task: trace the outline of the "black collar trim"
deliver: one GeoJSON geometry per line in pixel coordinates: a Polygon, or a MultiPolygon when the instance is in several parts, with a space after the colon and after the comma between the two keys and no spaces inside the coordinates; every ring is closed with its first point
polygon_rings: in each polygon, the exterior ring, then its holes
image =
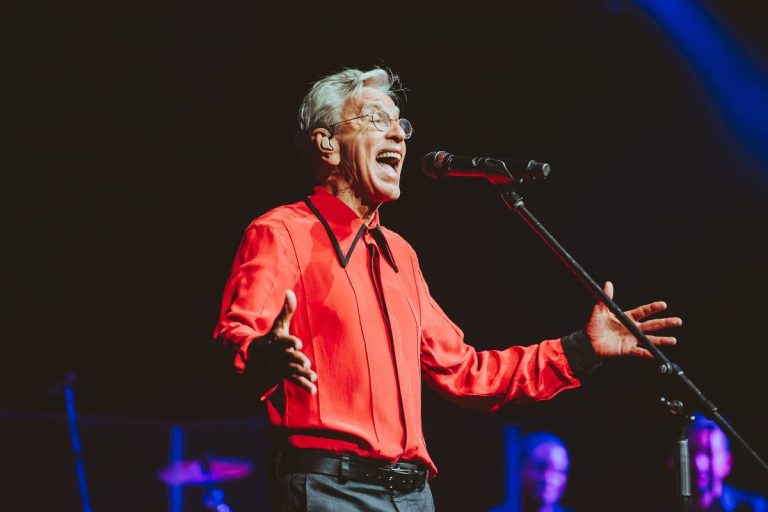
{"type": "Polygon", "coordinates": [[[309,198],[305,198],[304,201],[312,212],[313,212],[325,229],[333,245],[342,268],[346,267],[357,244],[366,229],[366,225],[363,223],[357,233],[351,244],[346,256],[343,253],[337,238],[336,237],[326,219],[322,215],[309,198]]]}
{"type": "MultiPolygon", "coordinates": [[[[368,226],[363,223],[354,238],[346,255],[344,255],[338,240],[327,221],[308,197],[303,200],[321,223],[326,231],[333,245],[342,269],[346,267],[357,244],[368,226]]],[[[370,229],[372,235],[377,244],[380,248],[385,258],[397,274],[399,271],[385,236],[379,225],[370,229]]]]}
{"type": "Polygon", "coordinates": [[[382,229],[379,224],[369,230],[372,236],[381,250],[385,258],[392,267],[397,274],[399,271],[388,243],[382,229]]]}

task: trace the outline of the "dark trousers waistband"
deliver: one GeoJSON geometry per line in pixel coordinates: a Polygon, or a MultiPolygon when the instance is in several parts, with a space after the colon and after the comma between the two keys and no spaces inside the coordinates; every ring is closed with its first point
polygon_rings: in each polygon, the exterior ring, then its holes
{"type": "Polygon", "coordinates": [[[275,469],[278,475],[289,473],[315,473],[338,477],[340,484],[350,480],[380,485],[388,489],[403,492],[409,492],[423,487],[427,478],[427,469],[423,465],[407,462],[390,463],[385,461],[348,454],[341,454],[329,451],[310,449],[296,449],[292,448],[279,451],[274,456],[275,469]]]}

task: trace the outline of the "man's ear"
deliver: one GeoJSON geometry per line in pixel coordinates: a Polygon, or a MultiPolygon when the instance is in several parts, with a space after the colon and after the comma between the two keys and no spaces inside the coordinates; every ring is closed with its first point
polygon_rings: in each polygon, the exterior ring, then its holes
{"type": "Polygon", "coordinates": [[[334,144],[333,137],[329,130],[322,128],[317,128],[311,131],[310,137],[312,144],[317,150],[320,157],[323,161],[330,165],[338,165],[340,161],[339,152],[336,144],[334,144]]]}

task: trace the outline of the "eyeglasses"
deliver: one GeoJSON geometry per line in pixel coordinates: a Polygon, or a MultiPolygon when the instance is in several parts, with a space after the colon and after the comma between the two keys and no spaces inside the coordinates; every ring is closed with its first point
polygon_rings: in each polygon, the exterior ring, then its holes
{"type": "MultiPolygon", "coordinates": [[[[364,118],[369,118],[376,129],[382,132],[386,132],[390,128],[392,123],[394,120],[385,111],[378,111],[372,114],[366,114],[356,117],[344,120],[334,124],[326,126],[326,128],[331,129],[336,126],[351,121],[364,118]]],[[[405,139],[409,139],[413,135],[414,130],[410,122],[407,119],[401,118],[396,120],[405,134],[405,139]]]]}

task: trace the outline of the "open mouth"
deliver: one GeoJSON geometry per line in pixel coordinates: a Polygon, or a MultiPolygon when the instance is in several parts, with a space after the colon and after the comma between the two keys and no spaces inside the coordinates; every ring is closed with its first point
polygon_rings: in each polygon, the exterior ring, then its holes
{"type": "Polygon", "coordinates": [[[402,154],[392,151],[384,151],[379,153],[376,157],[376,161],[380,164],[386,165],[390,166],[393,170],[396,170],[402,158],[402,154]]]}

